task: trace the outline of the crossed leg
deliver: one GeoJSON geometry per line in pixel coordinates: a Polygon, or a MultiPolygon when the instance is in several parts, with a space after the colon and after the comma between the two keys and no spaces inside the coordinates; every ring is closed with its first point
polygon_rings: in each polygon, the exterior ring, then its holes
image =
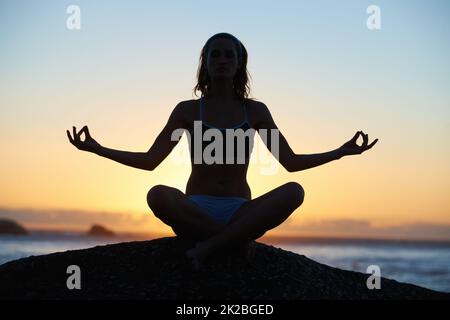
{"type": "Polygon", "coordinates": [[[195,247],[186,253],[197,270],[200,266],[202,261],[209,255],[222,247],[243,244],[251,240],[256,240],[269,230],[279,225],[289,217],[303,202],[305,193],[301,185],[295,182],[288,182],[259,197],[244,203],[233,215],[229,223],[225,227],[213,220],[205,211],[178,189],[162,185],[158,185],[151,188],[147,195],[147,201],[154,214],[165,223],[169,225],[178,236],[185,237],[198,241],[195,247]]]}
{"type": "Polygon", "coordinates": [[[195,269],[200,268],[202,261],[215,251],[225,246],[235,245],[240,243],[244,243],[250,240],[256,240],[269,230],[274,228],[279,225],[289,217],[303,202],[305,193],[301,185],[295,182],[288,182],[257,198],[243,204],[234,214],[232,218],[225,228],[207,239],[197,243],[195,247],[185,254],[190,258],[195,269]]]}
{"type": "Polygon", "coordinates": [[[219,232],[225,227],[218,223],[210,217],[208,213],[206,212],[181,191],[175,188],[163,185],[156,185],[150,189],[147,195],[147,202],[154,215],[171,227],[176,235],[198,241],[206,239],[219,232]]]}

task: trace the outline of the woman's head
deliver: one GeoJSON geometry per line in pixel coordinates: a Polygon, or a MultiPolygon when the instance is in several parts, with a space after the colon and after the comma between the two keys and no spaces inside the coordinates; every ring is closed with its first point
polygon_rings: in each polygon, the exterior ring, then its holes
{"type": "Polygon", "coordinates": [[[247,63],[248,57],[246,49],[238,39],[229,33],[218,33],[209,38],[202,49],[199,61],[199,65],[197,75],[197,84],[194,88],[194,94],[199,90],[203,96],[208,96],[208,91],[211,87],[211,79],[220,79],[227,78],[232,79],[235,94],[242,99],[247,98],[250,91],[248,82],[249,76],[247,69],[247,63]]]}

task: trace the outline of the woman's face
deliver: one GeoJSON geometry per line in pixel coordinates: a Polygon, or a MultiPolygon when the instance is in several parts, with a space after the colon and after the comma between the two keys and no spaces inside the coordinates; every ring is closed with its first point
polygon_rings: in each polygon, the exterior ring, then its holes
{"type": "Polygon", "coordinates": [[[239,60],[236,48],[232,40],[224,38],[218,38],[211,42],[206,62],[208,73],[211,78],[233,78],[240,64],[240,58],[239,60]]]}

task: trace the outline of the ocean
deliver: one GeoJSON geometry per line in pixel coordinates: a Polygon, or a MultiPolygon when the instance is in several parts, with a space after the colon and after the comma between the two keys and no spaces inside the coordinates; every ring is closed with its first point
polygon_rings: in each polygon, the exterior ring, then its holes
{"type": "MultiPolygon", "coordinates": [[[[439,291],[450,292],[450,243],[417,242],[342,240],[310,240],[294,243],[270,243],[266,240],[258,241],[274,245],[283,249],[297,253],[324,264],[342,269],[366,273],[368,266],[375,265],[379,267],[381,276],[403,282],[414,284],[439,291]]],[[[69,233],[53,234],[32,234],[24,236],[0,236],[0,265],[12,260],[30,256],[60,252],[134,240],[133,238],[127,237],[101,238],[69,233]]]]}
{"type": "Polygon", "coordinates": [[[407,242],[369,241],[357,242],[353,240],[346,242],[333,244],[324,242],[301,244],[282,244],[277,246],[283,249],[304,255],[320,263],[346,270],[368,273],[368,266],[378,266],[382,277],[413,284],[439,291],[450,292],[450,243],[444,243],[407,242]]]}

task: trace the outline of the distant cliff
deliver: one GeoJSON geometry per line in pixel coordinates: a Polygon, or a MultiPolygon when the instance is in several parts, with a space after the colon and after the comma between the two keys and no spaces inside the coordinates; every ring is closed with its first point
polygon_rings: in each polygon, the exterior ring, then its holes
{"type": "Polygon", "coordinates": [[[92,225],[88,232],[87,231],[87,235],[92,236],[112,237],[115,236],[115,233],[112,231],[108,229],[103,226],[99,225],[92,225]]]}
{"type": "Polygon", "coordinates": [[[193,272],[184,252],[193,245],[174,237],[169,237],[148,241],[122,243],[20,259],[0,266],[0,299],[177,299],[363,299],[449,299],[450,295],[384,278],[381,279],[381,289],[369,290],[366,285],[368,274],[341,270],[318,263],[304,256],[256,242],[255,258],[249,263],[236,253],[211,256],[200,272],[193,272]],[[69,265],[77,265],[80,269],[81,289],[68,290],[66,284],[67,278],[71,275],[66,272],[69,265]]]}
{"type": "Polygon", "coordinates": [[[0,234],[24,235],[28,233],[26,229],[16,222],[12,220],[4,219],[0,219],[0,234]]]}

